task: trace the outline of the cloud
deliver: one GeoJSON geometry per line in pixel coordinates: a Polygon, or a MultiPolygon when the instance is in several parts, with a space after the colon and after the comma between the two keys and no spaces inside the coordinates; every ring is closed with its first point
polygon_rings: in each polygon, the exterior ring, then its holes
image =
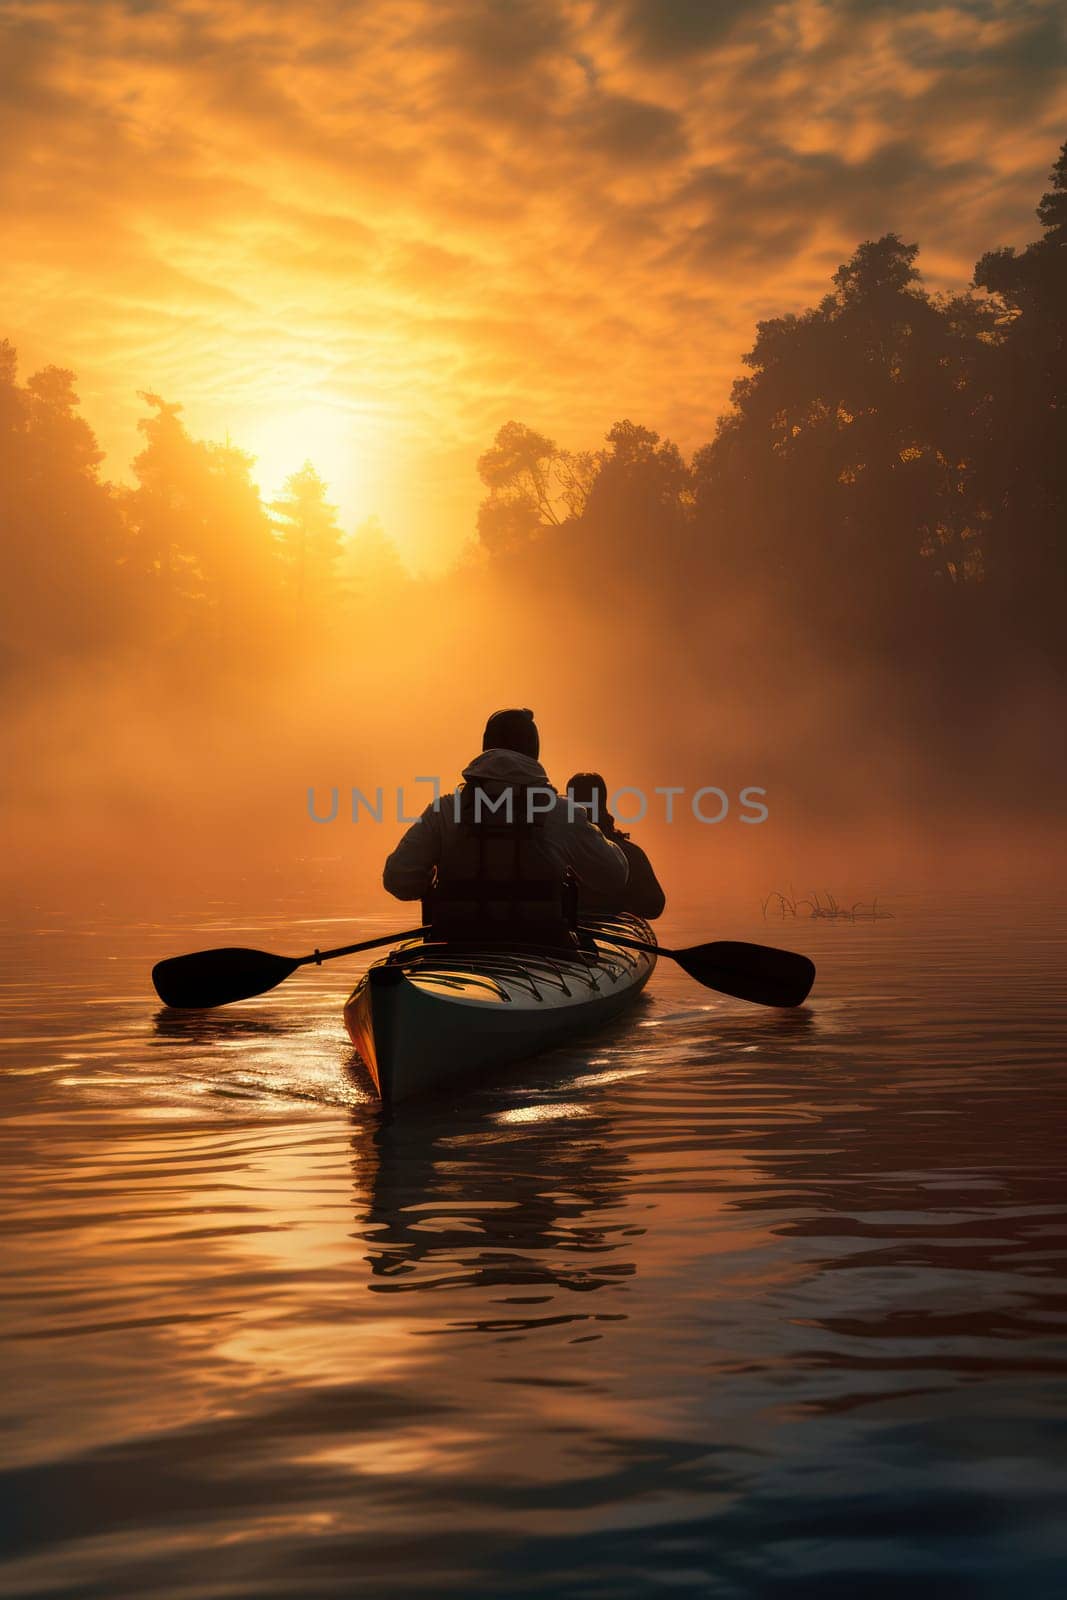
{"type": "Polygon", "coordinates": [[[628,0],[613,11],[616,25],[637,52],[653,59],[670,58],[692,58],[708,51],[725,38],[740,19],[754,8],[749,0],[656,0],[628,0]]]}
{"type": "MultiPolygon", "coordinates": [[[[850,162],[831,151],[807,152],[778,147],[766,150],[758,164],[738,167],[707,167],[694,174],[678,196],[680,209],[694,210],[704,219],[684,234],[674,247],[674,256],[708,272],[731,264],[771,271],[774,261],[793,256],[810,240],[824,233],[828,224],[844,238],[859,239],[890,230],[907,221],[923,206],[931,176],[928,158],[914,140],[902,139],[881,146],[864,159],[850,162]]],[[[938,174],[945,186],[966,187],[982,173],[979,161],[953,163],[938,174]]]]}
{"type": "Polygon", "coordinates": [[[533,62],[556,55],[567,42],[570,28],[564,10],[550,0],[473,0],[470,4],[457,7],[441,7],[444,14],[427,28],[424,37],[429,47],[440,46],[454,51],[462,58],[464,66],[489,75],[524,76],[533,62]]]}
{"type": "Polygon", "coordinates": [[[669,108],[624,96],[591,96],[588,109],[576,115],[572,124],[573,137],[583,150],[605,157],[620,164],[669,162],[685,153],[687,143],[681,116],[669,108]]]}
{"type": "Polygon", "coordinates": [[[469,533],[479,489],[473,465],[491,430],[515,413],[573,445],[593,445],[619,414],[635,415],[693,448],[711,433],[758,317],[811,304],[859,240],[892,228],[920,241],[930,286],[962,285],[983,249],[1035,236],[1033,209],[1067,126],[1060,8],[1040,0],[888,5],[869,0],[790,0],[732,5],[652,0],[365,0],[325,8],[305,0],[178,0],[156,5],[104,0],[0,0],[0,124],[5,250],[0,269],[11,335],[29,364],[74,364],[116,474],[133,451],[140,387],[183,401],[192,427],[241,439],[242,418],[282,417],[294,398],[358,416],[365,501],[343,506],[351,522],[376,509],[410,550],[448,552],[469,533]],[[426,526],[424,486],[445,472],[450,521],[426,526]]]}

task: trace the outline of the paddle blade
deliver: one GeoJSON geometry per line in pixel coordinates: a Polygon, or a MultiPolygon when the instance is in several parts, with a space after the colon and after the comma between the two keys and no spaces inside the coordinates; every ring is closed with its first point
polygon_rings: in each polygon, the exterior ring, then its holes
{"type": "Polygon", "coordinates": [[[163,960],[153,968],[152,979],[157,993],[166,1006],[187,1009],[205,1009],[256,996],[275,987],[291,974],[302,962],[255,950],[236,946],[198,952],[163,960]]]}
{"type": "Polygon", "coordinates": [[[792,1007],[800,1005],[808,995],[815,977],[815,965],[804,955],[751,943],[718,941],[674,952],[675,958],[687,973],[699,982],[716,990],[756,1004],[778,1007],[792,1007]]]}

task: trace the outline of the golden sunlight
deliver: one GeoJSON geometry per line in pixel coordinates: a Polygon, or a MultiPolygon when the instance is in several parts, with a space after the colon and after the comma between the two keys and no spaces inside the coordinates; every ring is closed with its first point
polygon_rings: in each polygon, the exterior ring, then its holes
{"type": "Polygon", "coordinates": [[[326,484],[330,501],[338,506],[341,520],[346,526],[366,515],[368,497],[377,474],[373,467],[380,450],[376,426],[365,410],[335,399],[313,399],[272,411],[250,412],[234,431],[234,442],[257,459],[253,474],[267,501],[279,495],[287,479],[309,460],[326,484]]]}

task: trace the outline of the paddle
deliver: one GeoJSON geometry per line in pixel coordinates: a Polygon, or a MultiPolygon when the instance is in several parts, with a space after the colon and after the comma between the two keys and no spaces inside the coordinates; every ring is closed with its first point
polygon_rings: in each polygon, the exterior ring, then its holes
{"type": "MultiPolygon", "coordinates": [[[[192,953],[160,961],[152,970],[152,981],[161,1000],[169,1007],[185,1009],[208,1009],[263,994],[279,985],[299,967],[415,938],[430,931],[427,927],[389,934],[323,952],[318,950],[301,958],[288,958],[249,948],[226,947],[192,953]]],[[[615,944],[676,960],[691,977],[705,986],[753,1003],[776,1007],[799,1006],[809,993],[815,974],[814,964],[802,955],[757,944],[721,941],[675,950],[611,932],[607,937],[615,944]]]]}
{"type": "Polygon", "coordinates": [[[253,997],[275,988],[301,966],[324,961],[416,937],[431,930],[422,927],[398,933],[392,933],[323,952],[317,950],[301,958],[288,958],[249,948],[227,947],[196,952],[164,960],[153,966],[152,980],[159,998],[169,1007],[188,1009],[206,1009],[253,997]]]}
{"type": "MultiPolygon", "coordinates": [[[[635,950],[648,951],[675,961],[695,980],[707,987],[753,1003],[775,1007],[796,1007],[808,996],[815,977],[815,966],[806,956],[753,943],[722,941],[674,950],[604,930],[603,936],[606,940],[635,950]]],[[[595,936],[597,929],[586,930],[595,936]]]]}

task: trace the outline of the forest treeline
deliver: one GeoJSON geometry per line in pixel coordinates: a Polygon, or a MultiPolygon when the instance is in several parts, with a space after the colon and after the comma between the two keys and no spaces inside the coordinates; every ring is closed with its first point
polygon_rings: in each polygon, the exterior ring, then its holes
{"type": "Polygon", "coordinates": [[[1045,235],[1023,251],[995,249],[978,260],[971,289],[934,297],[923,289],[916,263],[919,248],[891,233],[861,246],[834,275],[832,290],[815,309],[762,322],[714,438],[686,463],[676,445],[628,419],[615,424],[599,452],[574,454],[521,423],[507,423],[478,464],[488,492],[479,514],[480,539],[498,560],[516,561],[536,549],[538,568],[551,568],[576,549],[597,567],[623,565],[644,584],[662,581],[714,610],[716,594],[761,600],[769,622],[793,616],[799,625],[874,643],[949,625],[968,611],[1009,616],[1026,647],[1057,650],[1062,644],[1067,492],[1067,144],[1037,211],[1045,235]]]}
{"type": "Polygon", "coordinates": [[[113,484],[101,475],[102,454],[89,423],[79,415],[74,373],[51,365],[19,384],[16,350],[5,340],[0,343],[0,516],[5,534],[7,579],[0,593],[0,668],[10,675],[96,653],[165,656],[177,666],[242,664],[254,670],[284,654],[286,646],[378,605],[383,584],[401,588],[406,578],[396,549],[373,516],[345,538],[323,480],[310,462],[290,476],[277,500],[265,501],[254,475],[255,458],[233,445],[193,439],[182,418],[182,407],[144,391],[143,446],[132,462],[133,484],[113,484]]]}
{"type": "Polygon", "coordinates": [[[74,374],[51,366],[20,383],[12,346],[0,345],[0,492],[8,576],[1,590],[3,675],[16,680],[48,662],[119,650],[178,662],[281,662],[310,636],[347,638],[360,615],[438,610],[446,633],[452,591],[491,579],[529,611],[567,596],[572,610],[641,631],[645,646],[684,652],[697,676],[734,672],[768,693],[813,662],[896,678],[914,717],[981,717],[997,664],[1026,657],[1036,673],[1054,674],[1063,658],[1064,518],[1067,459],[1067,144],[1037,210],[1044,235],[1024,250],[994,249],[979,260],[971,287],[951,295],[929,295],[916,268],[918,249],[892,233],[860,245],[815,309],[763,322],[713,438],[687,461],[673,443],[630,419],[615,423],[599,451],[575,452],[520,422],[507,422],[477,463],[485,491],[477,528],[480,558],[441,578],[413,583],[375,522],[345,538],[323,481],[308,463],[274,502],[263,500],[253,458],[235,446],[194,439],[177,405],[148,393],[130,485],[108,482],[91,426],[79,415],[74,374]],[[744,669],[737,665],[738,642],[749,642],[744,669]]]}

